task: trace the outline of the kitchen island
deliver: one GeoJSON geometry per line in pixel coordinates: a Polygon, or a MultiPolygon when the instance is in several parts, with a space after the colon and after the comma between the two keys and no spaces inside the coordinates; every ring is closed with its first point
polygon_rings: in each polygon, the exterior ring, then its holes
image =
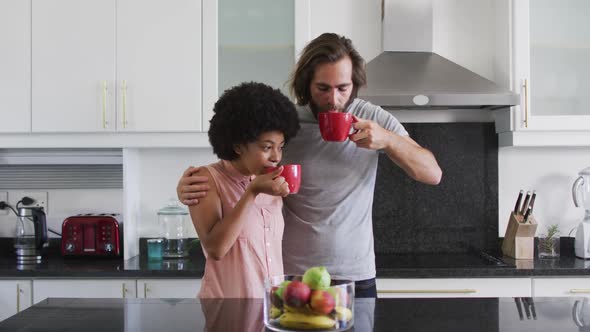
{"type": "MultiPolygon", "coordinates": [[[[210,300],[186,299],[75,299],[49,298],[0,323],[0,331],[22,332],[31,331],[183,331],[233,331],[254,332],[265,331],[262,320],[263,300],[214,299],[210,300]]],[[[484,332],[509,331],[578,331],[585,320],[590,322],[590,307],[584,298],[467,298],[442,299],[357,299],[355,305],[355,318],[354,331],[454,331],[484,332]]]]}

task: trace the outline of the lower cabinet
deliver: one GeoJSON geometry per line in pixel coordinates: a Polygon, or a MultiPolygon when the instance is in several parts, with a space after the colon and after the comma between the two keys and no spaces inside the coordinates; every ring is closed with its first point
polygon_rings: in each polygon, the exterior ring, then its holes
{"type": "Polygon", "coordinates": [[[435,297],[439,298],[446,297],[528,297],[532,296],[531,287],[531,278],[451,278],[447,279],[440,278],[434,279],[426,278],[424,279],[377,279],[376,284],[378,297],[383,298],[430,298],[435,297]]]}
{"type": "Polygon", "coordinates": [[[32,296],[32,280],[0,280],[0,321],[1,321],[31,306],[32,296]]]}
{"type": "Polygon", "coordinates": [[[33,281],[33,293],[34,295],[33,302],[37,303],[49,297],[74,298],[135,298],[137,294],[136,279],[42,279],[37,279],[33,281]]]}
{"type": "Polygon", "coordinates": [[[32,302],[37,303],[47,298],[53,297],[62,298],[196,298],[201,285],[201,279],[195,278],[192,279],[169,278],[165,279],[35,279],[32,283],[34,297],[32,302]]]}
{"type": "Polygon", "coordinates": [[[201,279],[137,279],[137,298],[196,298],[201,284],[201,279]]]}
{"type": "Polygon", "coordinates": [[[579,277],[565,278],[556,278],[552,277],[542,278],[532,278],[533,297],[590,297],[590,278],[579,277]]]}

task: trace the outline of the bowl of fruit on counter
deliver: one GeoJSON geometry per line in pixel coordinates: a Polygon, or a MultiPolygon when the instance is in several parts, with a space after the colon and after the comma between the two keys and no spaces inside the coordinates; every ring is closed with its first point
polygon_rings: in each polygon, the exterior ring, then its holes
{"type": "Polygon", "coordinates": [[[266,327],[272,330],[281,332],[286,331],[314,330],[329,331],[344,331],[352,327],[354,322],[354,281],[344,280],[330,275],[326,268],[321,266],[309,268],[303,275],[282,275],[272,277],[265,282],[264,321],[266,327]]]}

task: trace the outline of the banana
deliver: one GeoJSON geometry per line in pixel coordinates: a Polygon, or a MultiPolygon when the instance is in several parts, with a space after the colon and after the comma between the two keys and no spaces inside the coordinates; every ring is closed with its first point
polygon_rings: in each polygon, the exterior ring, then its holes
{"type": "Polygon", "coordinates": [[[270,312],[270,316],[273,320],[274,319],[280,316],[282,312],[281,311],[281,310],[274,306],[271,306],[270,312]]]}
{"type": "Polygon", "coordinates": [[[346,307],[338,306],[336,307],[335,308],[336,313],[336,317],[338,320],[342,320],[347,322],[351,320],[352,318],[352,311],[346,307]]]}
{"type": "Polygon", "coordinates": [[[314,315],[299,313],[289,312],[285,312],[279,317],[279,321],[280,325],[286,328],[300,330],[325,329],[333,328],[336,322],[332,319],[327,316],[323,315],[314,315]]]}

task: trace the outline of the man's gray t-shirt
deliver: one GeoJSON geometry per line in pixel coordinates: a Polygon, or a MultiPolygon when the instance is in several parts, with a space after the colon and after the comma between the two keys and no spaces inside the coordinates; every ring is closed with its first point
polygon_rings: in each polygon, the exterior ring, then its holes
{"type": "MultiPolygon", "coordinates": [[[[283,238],[283,248],[284,268],[286,274],[301,274],[308,268],[314,266],[325,266],[332,275],[354,280],[363,280],[376,277],[372,225],[372,207],[378,159],[378,151],[358,147],[350,139],[343,142],[327,142],[322,140],[318,123],[308,105],[297,109],[301,123],[301,128],[296,137],[289,142],[285,149],[282,164],[298,163],[302,165],[302,174],[301,187],[298,193],[287,196],[284,201],[285,228],[283,238]]],[[[404,136],[409,135],[398,120],[380,107],[356,98],[346,110],[359,118],[375,121],[384,128],[404,136]]]]}

